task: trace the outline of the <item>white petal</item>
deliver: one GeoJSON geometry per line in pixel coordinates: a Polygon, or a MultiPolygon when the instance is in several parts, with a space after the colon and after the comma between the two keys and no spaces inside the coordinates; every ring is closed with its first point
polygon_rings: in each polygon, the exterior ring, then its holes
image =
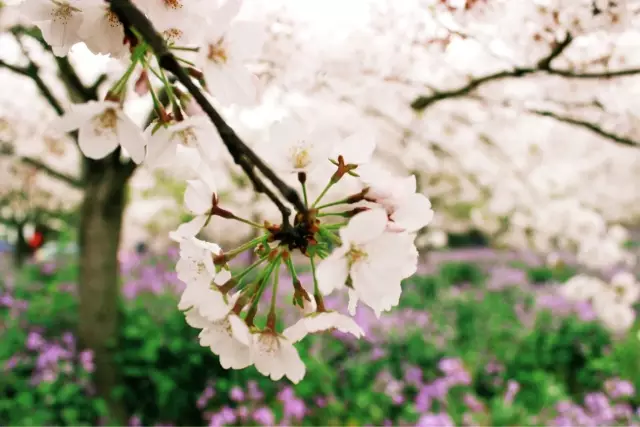
{"type": "Polygon", "coordinates": [[[123,148],[125,148],[135,163],[140,164],[144,159],[146,142],[143,134],[139,127],[127,116],[123,113],[118,115],[118,120],[117,129],[119,141],[123,148]]]}
{"type": "Polygon", "coordinates": [[[206,183],[200,180],[188,180],[184,196],[184,204],[191,212],[197,215],[203,215],[209,212],[212,207],[212,197],[213,195],[210,191],[206,183]]]}
{"type": "Polygon", "coordinates": [[[395,223],[409,232],[415,232],[427,225],[433,219],[434,213],[431,208],[431,204],[429,200],[425,195],[419,193],[415,193],[410,196],[402,200],[398,207],[391,216],[391,218],[395,223]]]}
{"type": "Polygon", "coordinates": [[[151,168],[165,167],[171,165],[175,160],[177,153],[177,142],[170,137],[168,130],[164,128],[160,128],[151,138],[147,146],[145,165],[151,168]]]}
{"type": "Polygon", "coordinates": [[[243,344],[249,347],[251,340],[251,334],[249,329],[244,321],[238,316],[234,314],[229,315],[229,320],[234,338],[243,344]]]}
{"type": "Polygon", "coordinates": [[[266,38],[266,33],[259,23],[255,22],[247,22],[235,21],[225,36],[227,41],[231,58],[232,56],[234,62],[241,63],[259,57],[266,38]]]}
{"type": "Polygon", "coordinates": [[[179,242],[186,238],[192,237],[198,234],[203,227],[206,221],[207,217],[203,215],[197,216],[190,221],[186,223],[181,224],[176,230],[169,233],[169,237],[173,240],[179,242]]]}
{"type": "Polygon", "coordinates": [[[333,159],[337,159],[338,155],[342,155],[346,164],[355,164],[359,165],[367,163],[370,161],[376,146],[375,134],[372,131],[364,130],[349,136],[338,145],[334,149],[333,159]]]}
{"type": "Polygon", "coordinates": [[[100,102],[94,101],[89,101],[88,103],[71,105],[70,109],[63,115],[54,121],[51,126],[52,129],[61,132],[69,132],[78,129],[97,115],[103,112],[108,108],[115,106],[115,103],[100,102]]]}
{"type": "Polygon", "coordinates": [[[85,156],[91,159],[100,159],[105,157],[114,151],[119,145],[118,137],[116,133],[104,133],[100,135],[95,132],[92,124],[89,122],[84,124],[79,128],[78,139],[78,144],[80,149],[85,156]]]}
{"type": "Polygon", "coordinates": [[[216,276],[214,280],[214,283],[219,286],[221,286],[228,282],[232,277],[232,273],[228,270],[226,269],[222,269],[216,276]]]}
{"type": "Polygon", "coordinates": [[[222,66],[214,66],[208,65],[205,69],[205,76],[208,89],[215,99],[225,106],[237,105],[244,106],[252,106],[256,104],[258,100],[258,82],[255,76],[247,70],[243,64],[230,61],[222,66]]]}
{"type": "Polygon", "coordinates": [[[348,276],[348,263],[343,251],[335,251],[318,264],[316,272],[319,289],[322,294],[327,295],[336,289],[340,289],[344,286],[348,276]]]}
{"type": "Polygon", "coordinates": [[[286,370],[285,374],[289,380],[296,384],[302,380],[306,372],[306,368],[300,357],[298,352],[291,342],[285,339],[281,339],[280,361],[286,370]]]}
{"type": "Polygon", "coordinates": [[[380,236],[384,231],[387,225],[388,221],[387,215],[385,211],[381,209],[373,209],[359,213],[353,217],[346,226],[339,231],[344,245],[348,242],[358,244],[370,241],[380,236]]]}
{"type": "Polygon", "coordinates": [[[357,306],[359,299],[356,292],[352,289],[348,289],[348,295],[349,299],[348,304],[348,311],[351,316],[355,316],[356,314],[357,306]]]}
{"type": "Polygon", "coordinates": [[[293,343],[295,343],[303,339],[308,333],[306,326],[305,317],[294,324],[290,326],[283,331],[283,335],[293,343]]]}

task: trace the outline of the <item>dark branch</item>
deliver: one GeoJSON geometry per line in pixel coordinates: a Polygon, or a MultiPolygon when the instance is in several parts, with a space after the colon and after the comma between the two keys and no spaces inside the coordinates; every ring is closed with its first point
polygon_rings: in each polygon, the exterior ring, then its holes
{"type": "Polygon", "coordinates": [[[552,118],[559,121],[589,130],[594,133],[605,138],[620,144],[633,147],[640,147],[640,142],[629,139],[623,136],[612,133],[601,128],[601,127],[594,123],[565,116],[549,111],[544,110],[528,109],[528,112],[539,116],[552,118]]]}
{"type": "Polygon", "coordinates": [[[278,190],[286,200],[292,204],[298,211],[303,213],[306,209],[297,192],[278,177],[240,138],[208,101],[202,92],[195,84],[173,55],[168,49],[163,39],[156,31],[147,17],[132,4],[130,0],[110,0],[111,9],[125,26],[135,28],[156,54],[160,66],[173,74],[186,88],[214,124],[222,140],[237,164],[241,167],[254,184],[256,191],[265,193],[279,208],[283,216],[283,225],[286,226],[289,222],[290,210],[284,206],[273,192],[269,191],[266,186],[254,172],[253,167],[257,168],[278,190]]]}
{"type": "Polygon", "coordinates": [[[39,75],[39,67],[28,57],[29,63],[27,66],[22,67],[6,63],[5,61],[0,60],[0,67],[4,67],[17,74],[19,74],[29,78],[35,83],[39,91],[51,106],[53,107],[57,114],[61,115],[64,113],[64,109],[53,93],[39,75]]]}
{"type": "Polygon", "coordinates": [[[58,171],[42,162],[40,160],[25,156],[17,156],[10,145],[5,143],[0,149],[0,155],[5,156],[13,156],[20,161],[25,164],[35,168],[54,178],[66,183],[76,188],[82,188],[82,185],[79,179],[62,172],[58,171]]]}
{"type": "Polygon", "coordinates": [[[557,44],[547,56],[538,61],[535,67],[517,67],[510,70],[505,70],[472,79],[466,84],[456,89],[445,91],[436,91],[431,95],[418,97],[412,102],[411,107],[417,111],[421,111],[442,100],[469,95],[472,91],[485,84],[490,82],[508,78],[515,78],[522,77],[536,73],[543,73],[567,78],[580,79],[607,79],[635,75],[640,73],[640,68],[634,68],[623,70],[600,72],[587,72],[583,73],[551,67],[552,61],[561,55],[574,39],[568,34],[565,39],[557,44]]]}

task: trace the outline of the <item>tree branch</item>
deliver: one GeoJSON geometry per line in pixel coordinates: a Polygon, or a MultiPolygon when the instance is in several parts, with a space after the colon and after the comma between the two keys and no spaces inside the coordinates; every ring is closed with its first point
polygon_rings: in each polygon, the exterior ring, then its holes
{"type": "Polygon", "coordinates": [[[558,121],[562,122],[586,129],[598,135],[623,145],[634,147],[640,147],[640,142],[632,140],[605,130],[596,124],[586,121],[573,118],[555,113],[547,110],[528,109],[525,111],[539,116],[552,118],[558,121]]]}
{"type": "Polygon", "coordinates": [[[9,64],[2,60],[0,60],[0,66],[8,69],[13,72],[30,78],[36,85],[39,91],[51,106],[53,107],[57,114],[61,115],[64,113],[64,109],[53,93],[39,75],[39,68],[30,58],[26,58],[29,60],[29,64],[24,67],[9,64]]]}
{"type": "Polygon", "coordinates": [[[163,38],[159,35],[145,15],[132,4],[131,0],[110,0],[111,9],[118,17],[125,27],[133,27],[140,33],[146,43],[152,48],[156,55],[160,66],[174,75],[180,83],[182,83],[214,124],[222,140],[237,164],[241,167],[254,184],[256,191],[264,193],[277,205],[283,216],[283,226],[287,226],[289,222],[290,211],[266,186],[254,172],[253,167],[257,168],[277,189],[285,199],[299,211],[304,212],[306,208],[296,191],[279,178],[260,158],[256,153],[247,146],[208,101],[202,92],[195,84],[173,55],[168,49],[163,38]]]}
{"type": "Polygon", "coordinates": [[[551,67],[551,62],[556,58],[561,55],[573,40],[571,35],[567,35],[563,41],[557,43],[550,53],[545,57],[538,61],[535,67],[517,67],[510,70],[505,70],[472,79],[466,84],[456,89],[445,91],[436,91],[431,95],[418,97],[411,103],[411,107],[417,111],[421,111],[442,100],[464,96],[469,94],[474,90],[487,83],[507,78],[517,78],[536,73],[543,73],[567,78],[578,79],[607,79],[635,75],[640,73],[640,68],[634,68],[623,70],[600,72],[588,72],[582,73],[569,70],[551,67]]]}
{"type": "MultiPolygon", "coordinates": [[[[51,177],[66,183],[76,188],[82,188],[82,184],[80,180],[63,172],[58,171],[39,160],[26,156],[15,156],[20,161],[25,164],[35,168],[45,173],[51,177]]],[[[14,151],[7,144],[3,144],[0,148],[0,155],[5,156],[13,156],[15,155],[14,151]]]]}

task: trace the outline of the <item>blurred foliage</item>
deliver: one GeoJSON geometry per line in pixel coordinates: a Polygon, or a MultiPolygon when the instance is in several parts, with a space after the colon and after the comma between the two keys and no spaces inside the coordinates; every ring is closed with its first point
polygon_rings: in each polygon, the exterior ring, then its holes
{"type": "MultiPolygon", "coordinates": [[[[617,377],[627,379],[640,388],[640,343],[633,333],[624,339],[614,339],[600,323],[579,321],[575,316],[559,316],[547,311],[533,313],[534,321],[528,327],[522,320],[517,307],[531,307],[530,291],[515,286],[489,292],[482,288],[487,275],[475,264],[461,262],[442,264],[435,275],[408,279],[399,309],[386,315],[387,330],[375,330],[378,321],[365,325],[368,339],[359,341],[342,337],[314,336],[297,345],[308,368],[305,379],[291,389],[289,398],[282,397],[290,385],[287,381],[273,382],[257,373],[254,367],[240,371],[223,370],[210,350],[198,346],[197,331],[189,327],[176,307],[176,296],[170,292],[142,293],[121,303],[123,324],[117,358],[123,377],[119,393],[141,425],[203,425],[226,411],[230,417],[223,425],[266,425],[271,422],[265,414],[294,425],[350,425],[415,424],[424,413],[445,411],[458,426],[470,416],[480,425],[529,425],[539,423],[541,414],[552,416],[554,404],[569,399],[580,402],[588,392],[602,390],[606,379],[617,377]],[[463,376],[443,372],[442,363],[447,360],[460,360],[463,376]],[[521,386],[512,402],[504,397],[511,380],[521,386]],[[479,401],[483,409],[470,410],[469,394],[479,401]],[[428,322],[406,320],[421,313],[428,315],[428,322]],[[458,284],[474,284],[464,292],[452,292],[458,284]],[[425,390],[434,391],[426,405],[425,390]],[[292,402],[305,411],[293,411],[292,402]]],[[[0,290],[0,370],[0,425],[76,425],[109,422],[104,403],[92,395],[91,370],[71,343],[77,308],[74,287],[76,267],[62,264],[56,267],[32,265],[22,271],[9,293],[7,281],[0,290]],[[37,343],[33,336],[41,336],[44,341],[37,343]],[[69,351],[55,350],[58,344],[69,351]]],[[[540,277],[540,269],[526,268],[530,278],[540,277]]]]}

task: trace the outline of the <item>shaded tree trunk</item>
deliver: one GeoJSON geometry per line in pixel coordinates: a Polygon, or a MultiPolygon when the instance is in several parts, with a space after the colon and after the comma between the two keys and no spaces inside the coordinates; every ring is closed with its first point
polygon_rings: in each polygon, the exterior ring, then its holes
{"type": "Polygon", "coordinates": [[[114,354],[117,349],[120,323],[119,300],[120,291],[118,254],[126,199],[127,184],[134,168],[129,164],[120,163],[120,153],[118,149],[113,155],[98,161],[85,159],[83,178],[85,189],[81,212],[79,239],[79,314],[78,336],[81,347],[93,350],[95,367],[94,379],[98,394],[106,400],[109,410],[109,417],[115,422],[125,426],[127,418],[124,402],[112,393],[119,382],[119,376],[114,354]]]}
{"type": "Polygon", "coordinates": [[[21,268],[26,260],[29,254],[29,247],[25,238],[24,233],[24,225],[18,224],[16,227],[16,239],[13,252],[14,258],[14,267],[17,269],[21,268]]]}

